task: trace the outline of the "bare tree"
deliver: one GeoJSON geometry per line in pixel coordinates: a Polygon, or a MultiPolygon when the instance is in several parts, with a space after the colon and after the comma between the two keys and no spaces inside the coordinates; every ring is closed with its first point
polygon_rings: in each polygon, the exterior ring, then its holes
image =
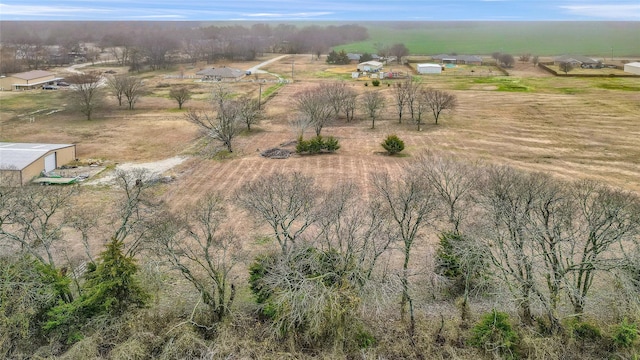
{"type": "Polygon", "coordinates": [[[125,75],[116,75],[107,78],[107,85],[111,90],[114,96],[117,98],[119,106],[122,106],[122,102],[124,98],[124,89],[126,84],[126,80],[127,76],[125,75]]]}
{"type": "Polygon", "coordinates": [[[635,194],[617,189],[612,189],[605,185],[592,181],[578,181],[572,189],[572,197],[577,204],[579,221],[577,225],[577,232],[576,246],[571,248],[573,256],[565,260],[565,264],[570,264],[570,282],[568,295],[576,314],[583,314],[587,297],[597,273],[621,267],[623,263],[621,255],[609,252],[613,246],[618,245],[623,248],[626,241],[637,240],[637,236],[640,230],[640,200],[635,194]]]}
{"type": "Polygon", "coordinates": [[[429,106],[427,94],[427,90],[421,87],[415,89],[416,93],[411,95],[410,103],[411,105],[411,114],[413,119],[417,125],[418,131],[422,130],[421,126],[424,114],[429,110],[429,106]]]}
{"type": "Polygon", "coordinates": [[[44,265],[56,269],[55,257],[56,250],[60,250],[63,242],[63,229],[66,225],[66,220],[63,214],[71,205],[72,196],[77,193],[77,188],[71,187],[53,187],[49,188],[35,187],[26,187],[15,189],[0,186],[0,245],[7,245],[12,244],[24,253],[28,253],[44,265]]]}
{"type": "Polygon", "coordinates": [[[273,235],[280,246],[282,253],[287,253],[291,247],[299,240],[304,232],[315,222],[314,209],[317,200],[318,190],[312,178],[296,172],[291,174],[276,173],[262,177],[248,184],[236,193],[236,198],[239,204],[255,218],[267,223],[271,229],[273,235]]]}
{"type": "Polygon", "coordinates": [[[488,168],[482,183],[479,201],[484,213],[480,215],[479,219],[486,221],[476,234],[483,242],[493,265],[497,270],[496,274],[509,289],[517,303],[522,321],[527,324],[531,324],[533,320],[531,305],[534,298],[539,291],[536,279],[536,252],[530,237],[526,230],[536,197],[541,185],[535,178],[528,177],[511,168],[505,166],[488,168]]]}
{"type": "Polygon", "coordinates": [[[502,63],[504,67],[511,67],[515,64],[515,60],[513,56],[510,54],[501,54],[499,59],[501,63],[502,63]]]}
{"type": "Polygon", "coordinates": [[[414,80],[411,77],[403,83],[403,87],[405,88],[406,92],[406,103],[409,109],[412,120],[416,121],[415,112],[415,106],[418,101],[418,99],[423,90],[423,86],[421,80],[414,80]]]}
{"type": "Polygon", "coordinates": [[[431,88],[428,88],[424,94],[425,99],[428,106],[431,110],[434,117],[435,123],[437,126],[439,117],[442,111],[455,109],[457,106],[457,97],[454,95],[445,91],[431,88]]]}
{"type": "Polygon", "coordinates": [[[123,87],[122,88],[123,94],[127,101],[129,110],[133,110],[136,103],[139,99],[146,91],[143,81],[139,77],[133,76],[125,76],[122,78],[123,84],[122,82],[123,87]]]}
{"type": "Polygon", "coordinates": [[[358,95],[353,89],[349,89],[343,101],[343,110],[345,114],[347,122],[350,122],[354,120],[356,108],[357,108],[357,99],[358,95]]]}
{"type": "Polygon", "coordinates": [[[540,56],[536,55],[532,57],[532,62],[534,66],[538,66],[539,62],[539,57],[540,56]]]}
{"type": "Polygon", "coordinates": [[[378,117],[384,108],[385,99],[381,93],[377,91],[367,91],[363,96],[363,104],[362,102],[363,109],[371,120],[372,122],[372,129],[375,128],[375,121],[378,117]]]}
{"type": "Polygon", "coordinates": [[[570,62],[563,62],[559,63],[559,69],[565,73],[565,75],[569,72],[573,70],[574,68],[573,64],[570,62]]]}
{"type": "Polygon", "coordinates": [[[238,100],[239,104],[239,109],[238,116],[240,121],[247,126],[247,130],[251,132],[251,125],[257,124],[262,116],[262,112],[259,105],[259,100],[248,98],[250,97],[243,97],[238,100]]]}
{"type": "Polygon", "coordinates": [[[334,114],[337,115],[342,111],[343,107],[343,102],[347,97],[348,92],[351,90],[344,82],[337,82],[321,86],[321,91],[324,92],[327,99],[330,103],[333,108],[334,114]]]}
{"type": "Polygon", "coordinates": [[[214,139],[222,142],[229,152],[232,152],[232,140],[241,132],[240,123],[238,114],[240,110],[239,104],[231,99],[231,93],[224,85],[219,85],[214,89],[212,99],[216,114],[199,113],[194,111],[189,112],[186,116],[187,120],[195,124],[208,136],[214,139]]]}
{"type": "Polygon", "coordinates": [[[296,108],[299,112],[305,116],[314,127],[316,135],[320,135],[323,127],[328,124],[335,114],[334,113],[334,109],[331,103],[327,98],[326,93],[321,86],[320,88],[308,89],[296,94],[294,100],[296,108]]]}
{"type": "Polygon", "coordinates": [[[401,314],[405,316],[408,304],[410,317],[410,332],[413,337],[415,330],[415,317],[413,303],[413,298],[411,294],[409,281],[410,275],[409,263],[413,246],[424,228],[433,222],[437,207],[436,195],[420,176],[410,169],[398,176],[396,182],[387,174],[374,174],[373,183],[378,197],[383,205],[383,211],[387,214],[394,225],[392,229],[394,236],[402,242],[403,262],[401,281],[402,285],[401,314]]]}
{"type": "Polygon", "coordinates": [[[474,204],[473,199],[474,193],[477,188],[478,175],[478,170],[475,164],[466,163],[448,154],[428,153],[421,157],[418,163],[420,173],[439,196],[440,200],[440,204],[447,219],[451,226],[450,231],[456,234],[460,233],[462,223],[470,213],[474,204]]]}
{"type": "Polygon", "coordinates": [[[519,56],[519,60],[523,63],[525,63],[529,62],[531,58],[531,54],[530,53],[526,53],[519,56]]]}
{"type": "Polygon", "coordinates": [[[345,260],[342,270],[347,271],[346,267],[355,264],[362,272],[356,276],[369,280],[372,275],[378,260],[388,249],[393,239],[389,231],[388,224],[384,217],[380,202],[364,201],[360,196],[361,192],[358,186],[350,183],[339,183],[322,195],[317,213],[315,242],[319,248],[329,252],[341,253],[345,260]]]}
{"type": "Polygon", "coordinates": [[[395,56],[398,64],[403,64],[403,60],[402,58],[408,55],[409,55],[409,50],[405,45],[401,43],[397,43],[397,44],[392,45],[390,49],[390,53],[395,56]]]}
{"type": "Polygon", "coordinates": [[[169,93],[169,97],[177,101],[180,110],[181,110],[184,103],[191,99],[192,94],[190,90],[186,87],[182,87],[172,88],[169,93]]]}
{"type": "Polygon", "coordinates": [[[141,168],[137,168],[130,171],[116,170],[116,183],[121,191],[120,197],[115,204],[115,210],[111,217],[110,221],[113,231],[112,239],[124,243],[126,250],[125,256],[134,256],[143,250],[148,239],[148,235],[153,227],[153,221],[160,210],[160,205],[150,193],[150,189],[157,180],[157,174],[141,168]]]}
{"type": "Polygon", "coordinates": [[[408,93],[410,84],[409,84],[405,83],[397,83],[393,88],[393,92],[394,98],[399,120],[399,123],[402,123],[402,118],[404,110],[408,105],[408,93]]]}
{"type": "Polygon", "coordinates": [[[72,102],[79,110],[83,114],[90,120],[94,112],[102,103],[102,92],[100,88],[101,84],[101,75],[97,72],[88,72],[86,73],[74,74],[66,78],[71,83],[69,95],[72,102]]]}
{"type": "Polygon", "coordinates": [[[159,222],[154,235],[157,253],[164,259],[198,290],[204,304],[210,308],[213,322],[218,322],[224,319],[230,312],[235,296],[236,289],[231,271],[239,261],[241,248],[236,234],[230,230],[224,230],[223,227],[227,219],[225,200],[218,194],[208,193],[192,206],[185,210],[184,215],[176,218],[170,216],[159,222]]]}

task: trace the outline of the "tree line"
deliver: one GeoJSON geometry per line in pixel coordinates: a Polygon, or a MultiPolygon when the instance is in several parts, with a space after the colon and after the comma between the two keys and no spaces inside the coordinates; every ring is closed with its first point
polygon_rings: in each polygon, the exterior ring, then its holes
{"type": "Polygon", "coordinates": [[[264,52],[283,53],[311,53],[319,56],[333,46],[350,42],[367,40],[368,36],[366,28],[360,25],[298,26],[282,24],[276,25],[264,24],[215,26],[189,22],[166,23],[112,22],[80,22],[42,23],[34,22],[32,27],[25,27],[25,22],[3,22],[0,26],[3,34],[2,45],[0,49],[0,73],[11,73],[68,64],[76,58],[92,61],[107,57],[123,66],[128,66],[132,71],[163,69],[175,63],[205,61],[211,63],[219,59],[251,61],[264,52]]]}
{"type": "MultiPolygon", "coordinates": [[[[0,189],[0,238],[3,248],[0,291],[1,351],[7,358],[54,338],[63,348],[104,325],[104,315],[114,320],[150,303],[159,294],[138,281],[140,265],[150,263],[183,278],[204,307],[200,317],[190,316],[181,326],[191,326],[209,335],[236,310],[239,289],[250,287],[258,317],[269,326],[275,339],[287,339],[300,349],[332,348],[347,354],[376,342],[364,315],[380,307],[395,308],[412,343],[420,341],[415,328],[429,297],[446,302],[458,297],[459,321],[466,325],[473,316],[472,305],[489,297],[504,309],[515,306],[521,328],[534,328],[543,336],[560,336],[604,305],[596,292],[611,291],[622,305],[620,317],[633,316],[640,282],[637,259],[640,254],[640,200],[636,194],[590,180],[560,180],[549,175],[519,170],[509,166],[470,163],[447,154],[428,153],[408,163],[399,173],[367,173],[369,191],[347,181],[326,186],[312,176],[297,172],[275,173],[248,182],[227,196],[212,192],[183,209],[175,209],[156,198],[156,177],[140,171],[117,174],[118,199],[103,218],[96,216],[99,206],[76,204],[86,190],[81,187],[29,187],[0,189]],[[267,245],[256,252],[245,247],[252,235],[234,225],[228,214],[243,211],[247,220],[254,222],[267,245]],[[69,252],[70,233],[84,246],[84,272],[69,252]],[[106,246],[97,258],[93,239],[101,239],[106,246]],[[433,248],[434,260],[427,264],[421,252],[433,248]]],[[[481,348],[507,356],[515,348],[500,346],[477,339],[481,348]]]]}

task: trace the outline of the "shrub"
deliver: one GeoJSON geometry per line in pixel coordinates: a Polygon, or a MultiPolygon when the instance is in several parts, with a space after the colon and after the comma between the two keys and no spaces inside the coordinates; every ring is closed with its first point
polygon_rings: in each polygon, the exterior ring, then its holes
{"type": "Polygon", "coordinates": [[[85,276],[87,280],[82,287],[82,295],[70,303],[61,302],[47,312],[47,319],[43,326],[44,330],[64,336],[69,344],[73,343],[83,338],[80,328],[91,319],[99,315],[108,315],[112,317],[122,315],[129,309],[135,307],[143,307],[150,297],[139,283],[135,276],[138,269],[134,258],[125,254],[123,249],[124,243],[120,240],[114,238],[106,245],[106,250],[102,252],[98,264],[91,263],[85,276]]]}
{"type": "Polygon", "coordinates": [[[586,341],[594,341],[599,339],[602,337],[600,329],[596,326],[592,324],[585,322],[576,322],[572,325],[573,335],[576,339],[586,341]]]}
{"type": "Polygon", "coordinates": [[[305,140],[301,137],[298,138],[298,142],[296,146],[296,153],[303,153],[316,154],[324,151],[333,153],[340,148],[338,140],[331,136],[326,139],[319,135],[309,140],[305,140]]]}
{"type": "Polygon", "coordinates": [[[470,345],[483,349],[488,352],[501,355],[507,358],[516,358],[515,349],[519,340],[518,336],[511,326],[508,314],[494,310],[492,312],[485,315],[478,324],[476,324],[472,330],[472,336],[470,340],[470,345]]]}
{"type": "Polygon", "coordinates": [[[372,79],[372,84],[374,87],[378,87],[380,85],[380,81],[376,79],[374,79],[373,81],[372,79]]]}
{"type": "Polygon", "coordinates": [[[389,155],[393,155],[400,152],[404,149],[404,142],[395,135],[389,135],[381,145],[387,151],[389,155]]]}
{"type": "Polygon", "coordinates": [[[370,83],[366,82],[365,81],[364,86],[368,86],[369,84],[370,83]]]}
{"type": "Polygon", "coordinates": [[[340,146],[338,140],[331,136],[325,141],[325,146],[327,151],[332,152],[334,152],[340,148],[340,146]]]}
{"type": "Polygon", "coordinates": [[[357,316],[357,310],[361,303],[359,292],[361,284],[361,269],[342,254],[333,250],[324,251],[313,247],[298,247],[287,254],[263,256],[257,258],[250,268],[250,287],[258,302],[262,307],[262,315],[270,321],[275,334],[280,338],[290,337],[304,346],[321,347],[325,345],[339,346],[346,351],[370,347],[375,344],[375,338],[364,329],[360,320],[357,316]]]}
{"type": "Polygon", "coordinates": [[[613,334],[612,339],[616,347],[628,348],[632,346],[638,336],[638,330],[636,324],[632,323],[628,323],[626,319],[615,328],[613,334]]]}

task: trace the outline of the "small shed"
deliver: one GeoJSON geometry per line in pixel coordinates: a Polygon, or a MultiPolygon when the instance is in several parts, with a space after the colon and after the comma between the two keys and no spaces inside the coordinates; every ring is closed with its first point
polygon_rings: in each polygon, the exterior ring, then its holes
{"type": "Polygon", "coordinates": [[[53,144],[31,143],[10,143],[0,142],[0,185],[17,186],[26,184],[43,172],[49,172],[76,159],[76,146],[73,144],[53,144]]]}
{"type": "Polygon", "coordinates": [[[54,82],[63,80],[63,78],[56,77],[55,73],[42,70],[33,70],[27,72],[19,73],[7,76],[0,77],[0,90],[10,91],[13,90],[26,90],[39,89],[48,84],[54,84],[54,82]]]}
{"type": "Polygon", "coordinates": [[[369,61],[358,64],[357,69],[360,71],[373,72],[377,72],[381,70],[383,66],[384,65],[380,62],[376,61],[369,61]]]}
{"type": "Polygon", "coordinates": [[[423,64],[417,64],[417,72],[420,74],[440,74],[442,71],[442,66],[438,64],[429,63],[425,63],[423,64]]]}
{"type": "Polygon", "coordinates": [[[630,73],[638,75],[640,75],[640,62],[632,62],[624,65],[624,71],[630,73]]]}

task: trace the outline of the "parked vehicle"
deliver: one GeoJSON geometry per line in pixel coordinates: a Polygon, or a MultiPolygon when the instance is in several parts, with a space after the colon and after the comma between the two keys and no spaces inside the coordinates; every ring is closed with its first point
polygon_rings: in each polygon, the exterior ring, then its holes
{"type": "Polygon", "coordinates": [[[57,90],[58,88],[57,86],[51,85],[46,85],[41,88],[44,90],[57,90]]]}
{"type": "Polygon", "coordinates": [[[62,81],[61,81],[57,83],[57,86],[61,86],[65,87],[69,86],[69,83],[62,81]]]}

